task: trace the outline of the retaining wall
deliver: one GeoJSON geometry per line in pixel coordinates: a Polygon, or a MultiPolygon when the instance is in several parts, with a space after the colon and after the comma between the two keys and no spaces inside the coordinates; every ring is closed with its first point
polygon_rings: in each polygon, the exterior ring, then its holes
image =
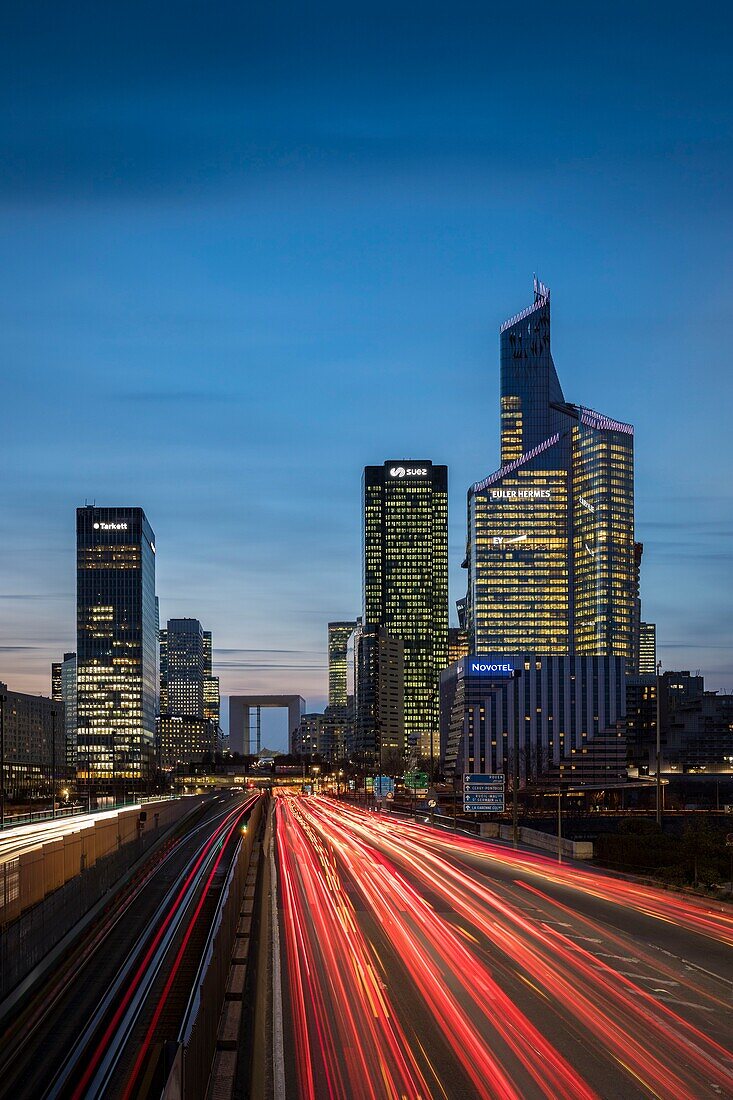
{"type": "Polygon", "coordinates": [[[152,832],[169,828],[193,805],[192,799],[200,796],[146,803],[143,807],[121,809],[115,816],[89,823],[80,822],[78,829],[21,854],[0,864],[0,926],[15,920],[23,911],[41,901],[49,894],[102,859],[135,840],[152,832]],[[146,821],[140,822],[140,812],[146,812],[146,821]]]}

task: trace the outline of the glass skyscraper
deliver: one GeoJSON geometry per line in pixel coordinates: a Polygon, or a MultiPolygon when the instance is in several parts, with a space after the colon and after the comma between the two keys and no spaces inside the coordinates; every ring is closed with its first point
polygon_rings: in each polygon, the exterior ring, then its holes
{"type": "Polygon", "coordinates": [[[501,467],[468,490],[468,587],[466,618],[472,653],[518,652],[591,654],[632,660],[635,603],[633,426],[566,401],[552,359],[550,344],[550,292],[535,278],[534,303],[501,327],[501,467]]]}
{"type": "Polygon", "coordinates": [[[213,722],[218,731],[220,724],[220,685],[218,676],[213,676],[213,659],[212,636],[211,631],[203,631],[204,662],[204,717],[213,722]]]}
{"type": "Polygon", "coordinates": [[[329,668],[328,701],[331,707],[346,707],[348,702],[347,683],[347,652],[349,639],[355,628],[354,621],[328,622],[328,654],[329,668]]]}
{"type": "Polygon", "coordinates": [[[138,780],[147,780],[154,768],[155,720],[158,707],[158,628],[155,589],[155,547],[153,530],[141,508],[100,508],[89,506],[77,509],[77,770],[81,782],[90,781],[96,788],[110,788],[138,780]]]}
{"type": "Polygon", "coordinates": [[[204,634],[200,622],[195,619],[173,619],[168,621],[167,629],[160,632],[161,659],[160,664],[161,679],[160,686],[161,714],[185,715],[200,718],[204,718],[204,690],[205,668],[204,634]]]}
{"type": "Polygon", "coordinates": [[[399,460],[365,468],[363,479],[363,627],[383,627],[389,635],[402,639],[404,646],[404,725],[406,745],[426,755],[439,754],[439,674],[448,662],[448,525],[447,466],[434,465],[428,460],[399,460]]]}

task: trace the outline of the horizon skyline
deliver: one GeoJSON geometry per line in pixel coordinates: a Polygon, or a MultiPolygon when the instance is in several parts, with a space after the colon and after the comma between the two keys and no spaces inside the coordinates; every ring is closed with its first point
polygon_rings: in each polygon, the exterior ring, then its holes
{"type": "MultiPolygon", "coordinates": [[[[270,649],[258,647],[213,646],[215,672],[221,679],[222,701],[228,695],[254,691],[296,692],[304,697],[309,711],[323,710],[327,702],[328,661],[327,644],[328,622],[335,620],[325,617],[319,622],[324,644],[308,649],[270,649]],[[285,663],[267,662],[268,655],[287,658],[285,663]],[[290,658],[300,658],[298,662],[288,663],[290,658]],[[311,662],[302,658],[315,658],[311,662]]],[[[57,655],[50,642],[37,648],[23,646],[0,646],[3,668],[15,665],[17,671],[12,683],[16,690],[30,691],[35,694],[48,694],[50,690],[50,664],[61,657],[61,649],[57,655]],[[41,659],[38,650],[44,650],[50,659],[39,666],[41,659]],[[17,653],[15,661],[7,655],[17,653]]],[[[162,595],[158,592],[161,602],[161,623],[177,617],[192,617],[204,622],[208,616],[180,597],[166,596],[166,600],[177,609],[175,613],[163,610],[162,595]]],[[[659,633],[658,650],[659,656],[685,648],[694,655],[695,645],[684,646],[664,640],[663,624],[656,623],[659,633]]],[[[263,729],[264,735],[280,737],[278,715],[265,715],[263,729]]],[[[715,672],[710,673],[702,665],[695,665],[706,677],[706,690],[726,690],[723,672],[720,682],[714,685],[715,672]]],[[[456,625],[455,601],[463,592],[452,584],[449,600],[450,624],[456,625]]],[[[132,505],[127,501],[112,505],[109,501],[96,506],[116,508],[141,506],[155,529],[144,504],[132,505]]],[[[395,449],[382,463],[411,457],[395,449]]],[[[76,648],[75,632],[71,632],[60,649],[76,648]]],[[[682,663],[670,663],[669,657],[662,663],[665,669],[677,671],[683,667],[682,663]]],[[[648,567],[642,566],[642,608],[646,606],[644,587],[648,567]]],[[[75,601],[75,589],[62,596],[58,594],[53,598],[75,601]]],[[[645,545],[645,557],[654,544],[642,538],[645,545]]],[[[357,586],[355,605],[360,610],[361,596],[357,586]]],[[[456,561],[450,560],[452,578],[456,577],[456,561]]],[[[75,560],[75,542],[72,538],[69,552],[75,560]]],[[[354,476],[357,489],[360,483],[359,476],[354,476]]],[[[654,621],[643,611],[645,621],[654,621]]],[[[5,595],[2,599],[12,601],[12,596],[5,595]]],[[[33,598],[40,600],[46,597],[39,594],[33,598]]],[[[360,508],[357,492],[356,512],[360,508]]],[[[456,491],[454,486],[451,496],[455,499],[456,491]]],[[[494,470],[501,468],[498,459],[494,470]]],[[[449,482],[450,489],[450,462],[448,462],[449,482]]],[[[455,529],[455,520],[449,525],[455,529]]],[[[223,711],[229,709],[224,702],[223,711]]],[[[156,533],[156,548],[159,537],[156,533]]],[[[423,450],[415,453],[424,455],[423,450]]],[[[156,585],[160,575],[158,571],[156,585]]]]}

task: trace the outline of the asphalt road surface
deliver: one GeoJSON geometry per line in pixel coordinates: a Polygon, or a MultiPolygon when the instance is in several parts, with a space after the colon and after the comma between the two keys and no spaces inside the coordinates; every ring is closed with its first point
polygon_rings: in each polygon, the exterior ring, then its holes
{"type": "Polygon", "coordinates": [[[733,1097],[733,915],[729,908],[635,883],[579,865],[354,809],[326,798],[278,798],[276,809],[288,1097],[316,1100],[328,1098],[508,1098],[519,1100],[603,1097],[607,1100],[733,1097]]]}

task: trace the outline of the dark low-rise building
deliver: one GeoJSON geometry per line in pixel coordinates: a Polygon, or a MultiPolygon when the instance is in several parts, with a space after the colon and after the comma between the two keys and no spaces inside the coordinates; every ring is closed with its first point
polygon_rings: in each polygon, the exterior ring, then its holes
{"type": "Polygon", "coordinates": [[[51,797],[53,776],[58,784],[66,779],[66,744],[63,703],[43,696],[10,691],[5,683],[0,683],[0,730],[3,746],[2,786],[6,800],[18,802],[51,797]]]}

